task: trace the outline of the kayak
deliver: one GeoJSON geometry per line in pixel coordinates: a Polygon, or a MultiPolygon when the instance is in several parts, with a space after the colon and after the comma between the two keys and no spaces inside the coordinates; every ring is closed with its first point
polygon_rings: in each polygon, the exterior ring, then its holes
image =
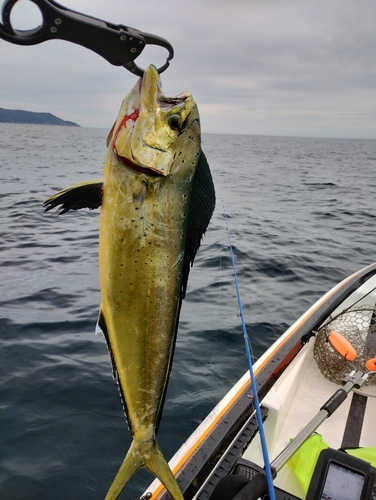
{"type": "MultiPolygon", "coordinates": [[[[272,477],[276,500],[312,500],[321,499],[342,500],[376,500],[376,315],[376,262],[346,278],[323,296],[294,323],[253,365],[272,477]]],[[[247,372],[229,391],[175,454],[169,464],[181,488],[186,500],[233,500],[269,498],[265,470],[262,449],[249,373],[247,372]]],[[[170,498],[159,481],[155,480],[147,489],[141,498],[165,500],[170,498]]]]}

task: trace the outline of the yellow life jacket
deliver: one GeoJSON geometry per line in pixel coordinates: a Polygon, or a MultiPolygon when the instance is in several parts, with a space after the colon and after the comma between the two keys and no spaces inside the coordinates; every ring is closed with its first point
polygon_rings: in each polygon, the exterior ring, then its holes
{"type": "MultiPolygon", "coordinates": [[[[307,493],[316,464],[321,451],[329,447],[329,445],[322,440],[322,436],[316,432],[310,436],[288,461],[288,465],[290,466],[298,480],[305,494],[307,493]]],[[[342,450],[347,453],[369,463],[374,467],[376,467],[376,447],[365,447],[361,448],[353,448],[342,450]]]]}

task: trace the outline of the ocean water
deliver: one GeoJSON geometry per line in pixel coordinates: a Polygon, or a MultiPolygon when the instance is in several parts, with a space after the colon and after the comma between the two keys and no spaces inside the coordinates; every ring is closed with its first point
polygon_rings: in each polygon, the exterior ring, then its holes
{"type": "MultiPolygon", "coordinates": [[[[42,203],[52,193],[76,182],[101,178],[107,130],[29,125],[0,124],[0,500],[90,500],[103,499],[125,455],[131,441],[104,339],[94,333],[100,299],[97,259],[99,210],[74,212],[59,216],[43,211],[42,203]]],[[[158,441],[168,459],[247,368],[223,213],[224,205],[227,212],[245,317],[255,359],[319,297],[343,278],[376,260],[376,180],[376,141],[218,135],[203,134],[203,148],[210,163],[217,193],[217,208],[191,271],[187,295],[183,305],[173,367],[158,441]]],[[[119,498],[137,499],[154,477],[142,470],[135,475],[119,498]]]]}

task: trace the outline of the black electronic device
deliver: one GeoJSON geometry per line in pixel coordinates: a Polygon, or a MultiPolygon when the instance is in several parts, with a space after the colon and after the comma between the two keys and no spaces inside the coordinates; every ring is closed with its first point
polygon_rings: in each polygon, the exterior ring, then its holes
{"type": "Polygon", "coordinates": [[[350,455],[343,451],[335,450],[329,448],[321,452],[312,477],[306,500],[376,500],[376,469],[367,462],[350,455]]]}

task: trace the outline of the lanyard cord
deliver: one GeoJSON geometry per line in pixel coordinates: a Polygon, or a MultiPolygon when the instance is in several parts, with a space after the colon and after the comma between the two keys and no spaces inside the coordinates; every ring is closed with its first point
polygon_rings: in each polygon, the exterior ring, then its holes
{"type": "Polygon", "coordinates": [[[240,315],[242,325],[248,365],[251,381],[253,395],[253,399],[259,431],[266,476],[270,500],[276,500],[270,462],[269,460],[262,418],[258,396],[256,382],[253,370],[250,348],[250,341],[246,329],[239,288],[236,271],[235,262],[226,212],[224,204],[223,203],[224,215],[232,263],[233,270],[240,315]]]}

